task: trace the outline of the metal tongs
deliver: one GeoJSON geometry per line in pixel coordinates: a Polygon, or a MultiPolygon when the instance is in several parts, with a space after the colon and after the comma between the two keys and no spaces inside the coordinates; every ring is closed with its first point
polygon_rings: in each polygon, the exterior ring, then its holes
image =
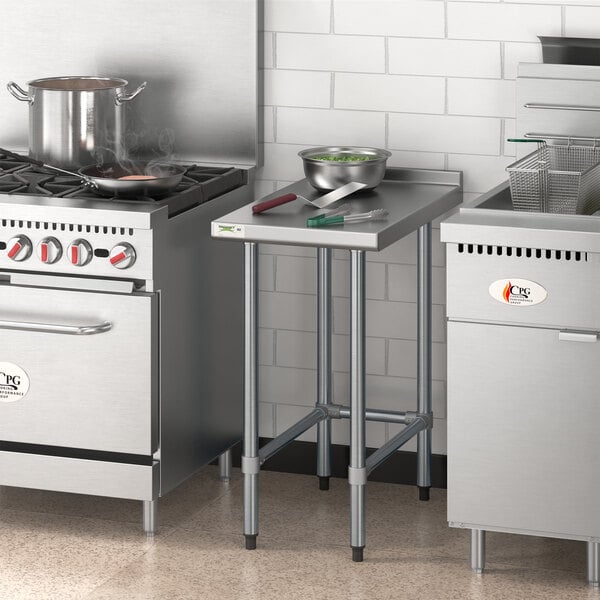
{"type": "Polygon", "coordinates": [[[342,225],[346,223],[352,223],[368,221],[382,220],[386,219],[389,213],[384,209],[376,209],[371,211],[362,213],[348,214],[349,210],[344,213],[339,212],[335,214],[323,214],[313,217],[307,218],[307,227],[321,227],[333,225],[342,225]]]}

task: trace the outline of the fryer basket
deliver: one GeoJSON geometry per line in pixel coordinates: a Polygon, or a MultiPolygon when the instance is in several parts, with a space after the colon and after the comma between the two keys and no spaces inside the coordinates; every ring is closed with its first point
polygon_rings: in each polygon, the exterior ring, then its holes
{"type": "Polygon", "coordinates": [[[507,167],[514,210],[521,211],[558,213],[567,214],[591,214],[600,208],[600,146],[560,145],[549,145],[543,144],[535,151],[507,167]]]}

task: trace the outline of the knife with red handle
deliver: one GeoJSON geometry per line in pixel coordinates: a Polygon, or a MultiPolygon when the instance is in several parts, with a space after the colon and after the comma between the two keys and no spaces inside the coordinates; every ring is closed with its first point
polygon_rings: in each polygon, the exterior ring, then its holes
{"type": "Polygon", "coordinates": [[[258,214],[275,207],[292,201],[299,197],[293,193],[289,193],[266,201],[264,201],[256,204],[252,206],[252,211],[254,214],[258,214]]]}

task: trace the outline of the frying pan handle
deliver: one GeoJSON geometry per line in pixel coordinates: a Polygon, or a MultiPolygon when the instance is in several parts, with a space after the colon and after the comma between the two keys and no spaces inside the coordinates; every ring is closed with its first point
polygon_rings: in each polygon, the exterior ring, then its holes
{"type": "Polygon", "coordinates": [[[297,195],[293,193],[290,193],[283,195],[267,201],[261,202],[252,206],[252,210],[253,214],[259,214],[265,211],[280,205],[287,203],[296,199],[297,195]]]}
{"type": "Polygon", "coordinates": [[[30,95],[17,84],[11,80],[6,86],[8,90],[17,100],[21,101],[25,101],[31,104],[34,102],[34,97],[30,95]]]}
{"type": "Polygon", "coordinates": [[[39,166],[44,167],[45,165],[43,162],[33,158],[15,153],[3,148],[0,148],[0,154],[2,154],[20,161],[25,162],[39,166]]]}
{"type": "Polygon", "coordinates": [[[73,171],[67,170],[57,167],[41,163],[43,167],[73,176],[81,180],[85,184],[97,190],[98,186],[94,179],[88,176],[81,173],[77,173],[73,171]]]}
{"type": "Polygon", "coordinates": [[[130,93],[124,93],[126,92],[116,94],[115,101],[116,105],[120,105],[124,102],[127,102],[132,100],[146,88],[148,82],[143,82],[137,89],[130,93]]]}

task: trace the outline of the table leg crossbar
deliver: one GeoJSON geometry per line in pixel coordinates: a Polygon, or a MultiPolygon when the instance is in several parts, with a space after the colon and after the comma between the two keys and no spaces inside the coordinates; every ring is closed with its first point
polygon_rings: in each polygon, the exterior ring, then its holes
{"type": "Polygon", "coordinates": [[[420,416],[413,421],[400,432],[389,440],[382,446],[374,452],[367,458],[366,463],[367,472],[370,473],[391,455],[416,435],[430,426],[430,420],[420,416]]]}
{"type": "Polygon", "coordinates": [[[328,418],[327,412],[318,404],[313,411],[268,443],[259,450],[259,457],[261,465],[279,451],[293,441],[299,436],[318,423],[328,418]]]}
{"type": "MultiPolygon", "coordinates": [[[[366,409],[365,414],[366,421],[372,421],[393,423],[400,424],[407,424],[418,415],[416,412],[406,411],[391,411],[372,409],[366,409]]],[[[336,405],[332,404],[327,407],[328,413],[331,418],[350,418],[351,410],[349,406],[336,405]]]]}
{"type": "Polygon", "coordinates": [[[428,500],[431,483],[430,473],[432,412],[431,397],[431,224],[426,224],[418,229],[418,310],[417,335],[418,357],[417,412],[365,409],[365,251],[351,249],[351,341],[350,406],[335,405],[332,401],[331,378],[331,340],[332,336],[331,277],[332,249],[319,248],[317,252],[317,366],[317,404],[311,412],[259,450],[258,445],[257,346],[257,243],[245,242],[245,351],[244,436],[242,459],[242,471],[244,478],[244,532],[247,549],[255,549],[258,532],[258,476],[261,464],[312,427],[317,425],[317,471],[320,489],[328,490],[331,473],[331,419],[348,418],[350,422],[350,460],[347,479],[350,487],[352,560],[362,562],[366,536],[365,525],[365,490],[368,474],[413,437],[417,435],[417,481],[420,499],[428,500]],[[405,428],[367,458],[366,454],[365,425],[367,420],[404,424],[405,428]]]}

